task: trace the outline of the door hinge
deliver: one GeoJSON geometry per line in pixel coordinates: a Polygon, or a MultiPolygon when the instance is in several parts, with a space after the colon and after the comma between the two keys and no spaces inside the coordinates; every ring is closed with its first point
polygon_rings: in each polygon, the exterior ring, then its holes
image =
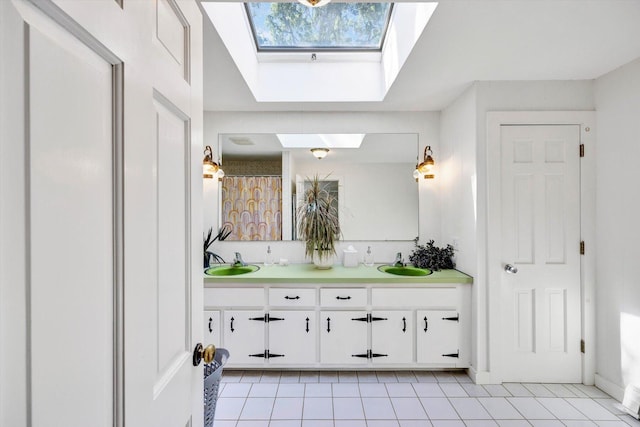
{"type": "Polygon", "coordinates": [[[459,358],[459,351],[458,349],[456,353],[442,354],[442,357],[448,357],[455,358],[459,358]]]}
{"type": "Polygon", "coordinates": [[[388,355],[386,354],[375,353],[370,349],[368,349],[366,353],[357,354],[353,354],[352,357],[363,358],[369,359],[381,357],[388,357],[388,355]]]}
{"type": "Polygon", "coordinates": [[[580,352],[584,354],[585,352],[585,342],[586,341],[582,340],[580,342],[580,352]]]}
{"type": "Polygon", "coordinates": [[[272,353],[267,349],[265,349],[263,353],[251,354],[250,353],[249,357],[254,357],[267,359],[271,358],[284,357],[284,354],[278,354],[272,353]]]}
{"type": "Polygon", "coordinates": [[[582,241],[580,243],[580,255],[584,255],[585,253],[585,243],[586,242],[582,241]]]}
{"type": "Polygon", "coordinates": [[[585,155],[585,149],[584,144],[580,144],[579,147],[579,154],[582,159],[585,155]]]}

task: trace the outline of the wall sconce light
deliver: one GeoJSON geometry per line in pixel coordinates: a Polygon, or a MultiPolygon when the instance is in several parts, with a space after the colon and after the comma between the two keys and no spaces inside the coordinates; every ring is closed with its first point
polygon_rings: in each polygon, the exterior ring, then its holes
{"type": "Polygon", "coordinates": [[[207,145],[204,150],[203,169],[203,178],[207,178],[211,179],[214,175],[218,173],[220,169],[220,167],[217,163],[213,161],[213,156],[211,146],[207,145]]]}
{"type": "Polygon", "coordinates": [[[434,167],[435,163],[432,154],[433,154],[430,146],[426,146],[424,151],[423,162],[416,166],[413,176],[416,180],[422,175],[426,179],[432,179],[435,177],[434,172],[434,167]]]}
{"type": "Polygon", "coordinates": [[[309,151],[318,159],[323,159],[327,155],[330,150],[326,148],[313,148],[309,151]]]}

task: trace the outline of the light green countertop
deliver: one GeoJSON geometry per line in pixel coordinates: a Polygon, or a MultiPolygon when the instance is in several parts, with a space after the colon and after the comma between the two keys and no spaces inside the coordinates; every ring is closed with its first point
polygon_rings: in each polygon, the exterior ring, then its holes
{"type": "Polygon", "coordinates": [[[473,283],[472,277],[457,270],[448,270],[434,271],[431,275],[418,277],[406,276],[398,276],[382,272],[377,269],[378,265],[369,268],[363,265],[352,268],[347,268],[340,265],[335,265],[330,269],[324,270],[316,269],[313,264],[292,264],[285,266],[276,265],[268,266],[256,264],[261,268],[257,271],[239,276],[211,276],[205,275],[205,284],[222,283],[412,283],[416,284],[423,283],[473,283]]]}

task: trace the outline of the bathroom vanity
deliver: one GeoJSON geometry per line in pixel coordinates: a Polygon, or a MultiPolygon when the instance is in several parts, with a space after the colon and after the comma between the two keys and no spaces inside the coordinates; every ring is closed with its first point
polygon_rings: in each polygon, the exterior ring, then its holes
{"type": "Polygon", "coordinates": [[[247,275],[218,277],[206,277],[204,281],[204,310],[205,342],[228,349],[231,355],[227,366],[232,368],[285,369],[382,369],[461,368],[469,367],[470,353],[470,288],[473,278],[456,270],[442,270],[423,277],[397,276],[382,272],[374,267],[347,268],[336,266],[329,270],[318,270],[309,264],[296,264],[287,266],[268,266],[247,275]]]}

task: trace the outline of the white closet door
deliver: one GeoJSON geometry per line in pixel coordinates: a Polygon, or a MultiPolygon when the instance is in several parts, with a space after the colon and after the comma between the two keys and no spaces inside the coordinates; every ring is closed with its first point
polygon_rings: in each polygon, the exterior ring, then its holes
{"type": "Polygon", "coordinates": [[[502,278],[502,381],[581,382],[580,331],[580,226],[579,125],[554,125],[550,126],[501,126],[502,178],[502,266],[513,265],[518,271],[513,275],[503,269],[502,278]]]}

